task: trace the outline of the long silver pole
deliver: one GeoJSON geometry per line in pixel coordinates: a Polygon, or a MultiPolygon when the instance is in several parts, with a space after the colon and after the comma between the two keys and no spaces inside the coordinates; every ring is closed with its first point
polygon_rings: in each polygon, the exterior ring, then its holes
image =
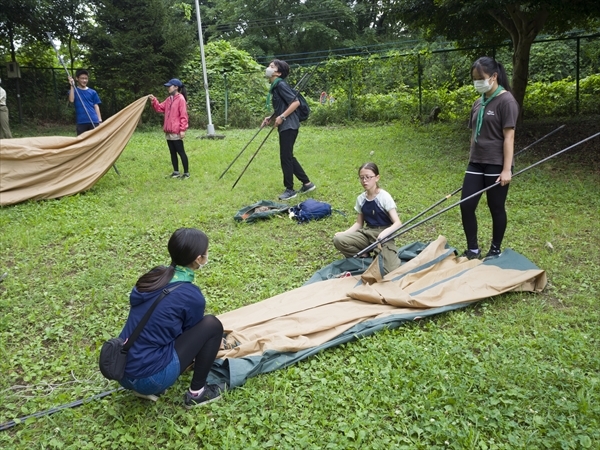
{"type": "Polygon", "coordinates": [[[204,85],[206,100],[206,104],[208,120],[207,135],[214,135],[215,131],[211,116],[209,95],[207,75],[203,42],[203,37],[200,12],[199,1],[195,0],[196,12],[198,26],[200,49],[203,72],[204,85]]]}

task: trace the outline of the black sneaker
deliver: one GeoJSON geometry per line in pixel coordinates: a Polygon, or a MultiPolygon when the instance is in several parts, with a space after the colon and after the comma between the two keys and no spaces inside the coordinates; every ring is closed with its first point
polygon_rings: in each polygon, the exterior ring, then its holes
{"type": "Polygon", "coordinates": [[[180,179],[182,180],[190,178],[190,174],[186,172],[187,173],[183,173],[183,175],[181,175],[180,179]]]}
{"type": "Polygon", "coordinates": [[[480,251],[476,253],[472,251],[469,249],[465,250],[460,256],[462,257],[466,257],[468,260],[479,259],[481,258],[481,249],[480,251]]]}
{"type": "Polygon", "coordinates": [[[191,408],[198,405],[204,405],[219,399],[226,390],[227,386],[226,384],[205,384],[204,389],[200,395],[194,396],[189,390],[185,393],[184,398],[184,404],[187,409],[191,408]]]}
{"type": "Polygon", "coordinates": [[[502,252],[500,247],[497,247],[493,244],[492,244],[489,251],[488,252],[485,257],[486,258],[491,257],[495,257],[500,256],[502,252]]]}
{"type": "Polygon", "coordinates": [[[315,187],[314,183],[311,182],[307,185],[302,185],[302,187],[299,192],[301,194],[307,193],[312,191],[316,189],[316,185],[315,187]]]}
{"type": "Polygon", "coordinates": [[[170,175],[170,178],[179,178],[181,174],[179,173],[181,172],[175,171],[170,175]]]}
{"type": "Polygon", "coordinates": [[[298,192],[290,189],[286,189],[279,197],[280,200],[288,200],[296,197],[298,192]]]}

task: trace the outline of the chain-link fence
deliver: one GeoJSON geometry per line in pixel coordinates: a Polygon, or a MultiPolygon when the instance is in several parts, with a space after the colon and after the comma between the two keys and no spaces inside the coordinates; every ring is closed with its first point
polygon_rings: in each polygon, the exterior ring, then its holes
{"type": "MultiPolygon", "coordinates": [[[[311,123],[320,124],[350,120],[377,121],[424,118],[432,113],[444,118],[464,117],[476,96],[471,84],[470,69],[473,60],[485,54],[496,58],[505,65],[510,79],[512,72],[512,52],[509,44],[493,48],[432,49],[416,51],[392,51],[382,55],[358,56],[339,58],[333,57],[321,62],[315,71],[313,66],[293,67],[288,81],[293,87],[307,71],[313,74],[302,92],[312,105],[311,123]]],[[[533,44],[531,51],[528,90],[524,105],[524,116],[588,114],[600,114],[600,34],[570,38],[541,40],[533,44]]],[[[25,121],[74,123],[74,110],[67,100],[69,87],[64,68],[20,67],[20,78],[11,78],[5,65],[0,67],[2,86],[7,92],[7,103],[13,123],[25,121]]],[[[265,98],[267,85],[260,72],[242,74],[222,74],[209,77],[212,121],[216,126],[255,127],[267,113],[265,98]]],[[[91,70],[89,86],[97,90],[102,101],[101,109],[104,118],[109,117],[135,99],[129,93],[119,92],[103,86],[102,75],[91,70]]],[[[181,74],[187,87],[192,127],[204,127],[207,123],[205,94],[202,80],[187,79],[181,74]]],[[[162,119],[148,109],[142,121],[159,124],[162,119]]]]}

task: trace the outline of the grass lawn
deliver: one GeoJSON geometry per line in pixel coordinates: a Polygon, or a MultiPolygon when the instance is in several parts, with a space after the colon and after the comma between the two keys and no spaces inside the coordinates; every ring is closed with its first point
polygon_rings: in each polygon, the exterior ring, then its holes
{"type": "MultiPolygon", "coordinates": [[[[187,411],[181,401],[191,376],[187,373],[154,405],[123,391],[52,415],[27,421],[0,433],[0,449],[147,449],[356,448],[395,449],[600,448],[600,236],[599,138],[515,178],[508,196],[509,223],[504,246],[516,250],[547,271],[549,283],[543,294],[513,293],[482,301],[475,306],[384,332],[322,353],[289,368],[253,378],[218,402],[187,411]]],[[[276,135],[271,137],[234,190],[230,188],[258,143],[261,135],[220,182],[216,180],[256,130],[229,130],[224,141],[197,139],[205,130],[189,131],[186,143],[192,177],[184,181],[165,178],[171,171],[167,147],[161,131],[136,131],[117,163],[121,176],[111,170],[88,192],[58,200],[25,203],[0,209],[0,273],[9,272],[0,289],[0,423],[110,390],[116,385],[103,379],[96,366],[100,344],[120,331],[128,312],[128,293],[138,277],[152,266],[169,262],[165,243],[176,228],[189,225],[204,230],[211,240],[209,262],[196,278],[208,301],[207,313],[220,314],[300,286],[318,269],[340,257],[330,242],[334,233],[352,225],[354,200],[361,191],[356,169],[370,159],[380,166],[381,184],[396,200],[401,220],[407,220],[461,185],[468,154],[468,132],[462,124],[393,125],[301,129],[295,154],[318,189],[308,195],[347,213],[301,226],[284,217],[249,225],[234,223],[233,216],[242,207],[262,199],[274,201],[283,190],[276,135]]],[[[396,244],[431,241],[441,234],[462,251],[465,246],[458,207],[402,236],[396,244]]],[[[573,120],[560,137],[550,138],[517,158],[516,171],[599,130],[597,117],[583,127],[573,120]]],[[[560,123],[528,123],[518,132],[517,151],[557,127],[560,123]]],[[[491,222],[484,200],[478,210],[481,245],[487,250],[491,236],[491,222]]],[[[17,129],[17,137],[29,132],[17,129]]]]}

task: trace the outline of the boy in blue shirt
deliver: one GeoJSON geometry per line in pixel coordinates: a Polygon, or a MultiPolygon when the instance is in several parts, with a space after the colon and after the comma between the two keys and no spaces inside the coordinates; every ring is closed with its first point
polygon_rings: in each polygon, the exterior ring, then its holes
{"type": "Polygon", "coordinates": [[[97,127],[102,121],[99,105],[101,102],[97,92],[87,86],[89,79],[89,72],[83,69],[77,69],[75,78],[78,85],[76,94],[73,78],[69,77],[69,82],[71,86],[69,93],[69,101],[74,104],[76,115],[76,130],[78,135],[97,127]]]}

